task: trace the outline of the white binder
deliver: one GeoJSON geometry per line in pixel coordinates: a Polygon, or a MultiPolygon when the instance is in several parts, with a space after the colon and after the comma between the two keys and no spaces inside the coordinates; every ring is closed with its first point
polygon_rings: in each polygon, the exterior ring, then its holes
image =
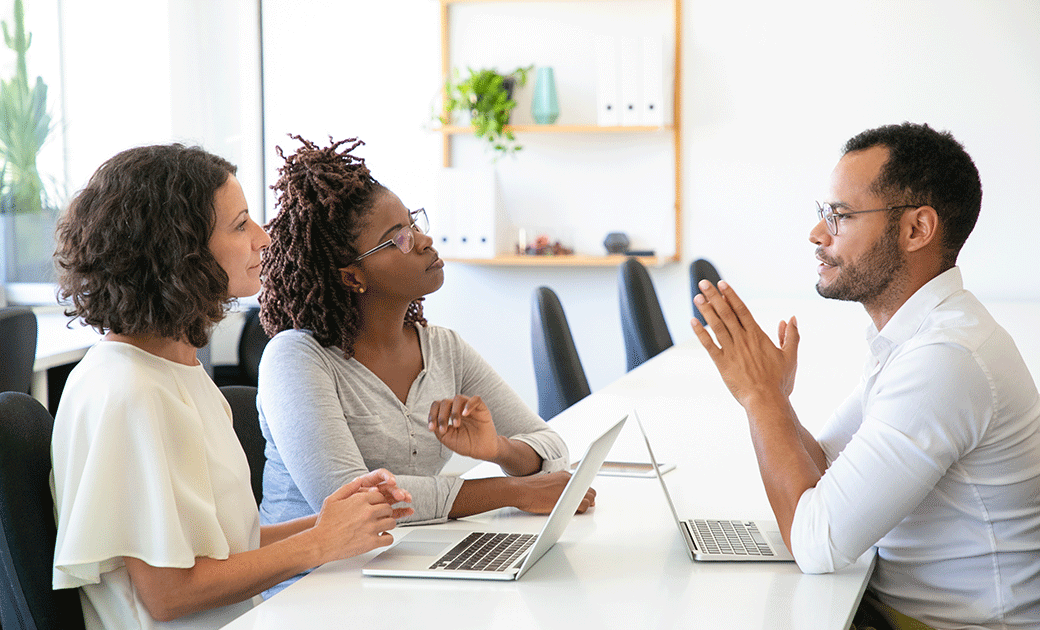
{"type": "Polygon", "coordinates": [[[595,44],[597,80],[596,88],[597,92],[597,124],[601,126],[617,126],[621,123],[620,110],[620,90],[619,81],[620,63],[617,37],[605,35],[597,38],[595,44]]]}
{"type": "Polygon", "coordinates": [[[640,70],[642,59],[642,47],[640,38],[632,35],[625,35],[620,38],[620,70],[619,74],[621,101],[621,112],[620,121],[621,125],[629,126],[642,124],[641,105],[641,93],[642,83],[640,70]]]}
{"type": "Polygon", "coordinates": [[[662,36],[647,36],[642,39],[642,85],[640,107],[641,124],[651,126],[663,126],[666,122],[664,96],[664,45],[662,36]]]}
{"type": "Polygon", "coordinates": [[[437,182],[437,197],[438,209],[436,215],[431,217],[431,234],[434,238],[434,246],[442,258],[459,258],[464,259],[493,258],[499,253],[506,253],[512,231],[502,212],[498,197],[496,174],[492,166],[478,168],[441,168],[437,182]],[[443,228],[436,227],[442,214],[446,216],[443,228]]]}
{"type": "Polygon", "coordinates": [[[457,198],[463,189],[457,177],[456,169],[444,168],[437,174],[435,200],[432,208],[427,208],[430,221],[430,235],[433,240],[433,245],[441,258],[458,258],[458,250],[457,235],[455,231],[456,216],[461,210],[462,200],[457,198]]]}

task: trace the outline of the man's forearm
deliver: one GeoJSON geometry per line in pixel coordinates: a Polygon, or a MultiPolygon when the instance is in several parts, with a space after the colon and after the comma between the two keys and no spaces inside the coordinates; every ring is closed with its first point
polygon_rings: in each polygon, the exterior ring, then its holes
{"type": "Polygon", "coordinates": [[[825,469],[825,458],[818,443],[799,422],[787,399],[770,404],[748,405],[747,412],[751,436],[766,493],[786,544],[790,547],[790,532],[796,507],[803,493],[817,484],[825,469]]]}
{"type": "Polygon", "coordinates": [[[804,448],[816,465],[818,471],[821,476],[825,473],[828,467],[825,453],[816,438],[796,420],[797,428],[804,448]]]}

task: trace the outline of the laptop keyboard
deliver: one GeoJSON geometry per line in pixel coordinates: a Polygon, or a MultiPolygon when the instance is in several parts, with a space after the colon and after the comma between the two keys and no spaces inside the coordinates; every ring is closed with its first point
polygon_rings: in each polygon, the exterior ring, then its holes
{"type": "Polygon", "coordinates": [[[532,546],[537,538],[537,534],[512,534],[473,532],[431,565],[429,569],[480,571],[505,571],[532,546]]]}
{"type": "Polygon", "coordinates": [[[737,520],[719,520],[693,519],[688,522],[700,549],[709,554],[723,554],[747,556],[773,556],[774,552],[764,537],[759,531],[754,522],[748,522],[737,520]]]}

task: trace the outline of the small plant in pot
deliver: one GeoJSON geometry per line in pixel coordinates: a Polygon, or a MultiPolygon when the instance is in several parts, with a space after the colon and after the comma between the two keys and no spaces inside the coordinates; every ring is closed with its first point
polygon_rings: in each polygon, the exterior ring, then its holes
{"type": "Polygon", "coordinates": [[[517,103],[512,97],[513,90],[526,84],[527,76],[534,66],[519,67],[506,75],[492,69],[475,70],[467,67],[468,76],[462,77],[457,69],[445,83],[445,96],[443,113],[436,117],[444,125],[451,124],[452,114],[456,112],[468,112],[476,136],[488,141],[488,147],[502,155],[514,153],[522,148],[516,141],[514,134],[504,128],[509,122],[510,115],[517,103]]]}

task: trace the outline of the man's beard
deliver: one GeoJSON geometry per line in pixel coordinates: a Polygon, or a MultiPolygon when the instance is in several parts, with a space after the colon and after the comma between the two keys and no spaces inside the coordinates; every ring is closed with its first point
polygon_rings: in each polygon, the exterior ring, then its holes
{"type": "Polygon", "coordinates": [[[835,261],[824,257],[818,248],[817,254],[823,262],[829,264],[836,262],[842,263],[834,268],[839,272],[832,284],[824,285],[821,277],[815,288],[822,297],[846,301],[853,301],[866,305],[876,302],[894,283],[903,281],[905,261],[905,255],[898,245],[899,222],[892,222],[886,231],[864,255],[854,262],[835,261]]]}

